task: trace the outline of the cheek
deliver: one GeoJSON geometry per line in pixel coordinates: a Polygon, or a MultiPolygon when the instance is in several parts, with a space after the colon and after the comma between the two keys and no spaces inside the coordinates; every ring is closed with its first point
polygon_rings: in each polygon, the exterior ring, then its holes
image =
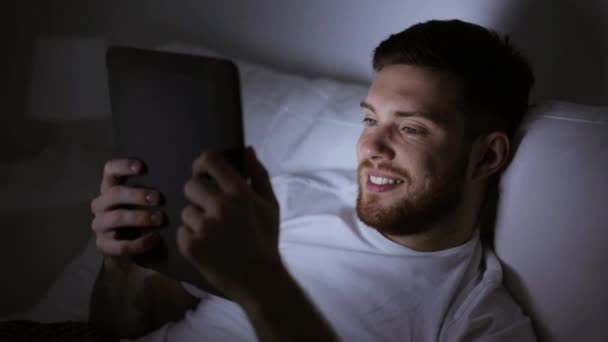
{"type": "Polygon", "coordinates": [[[363,159],[364,153],[363,154],[363,149],[365,145],[366,138],[364,134],[361,134],[357,142],[356,147],[357,160],[360,161],[363,159]]]}
{"type": "Polygon", "coordinates": [[[413,183],[412,185],[415,189],[424,190],[430,188],[433,184],[437,178],[438,174],[437,173],[437,162],[428,156],[412,155],[409,161],[410,168],[409,168],[413,183]]]}

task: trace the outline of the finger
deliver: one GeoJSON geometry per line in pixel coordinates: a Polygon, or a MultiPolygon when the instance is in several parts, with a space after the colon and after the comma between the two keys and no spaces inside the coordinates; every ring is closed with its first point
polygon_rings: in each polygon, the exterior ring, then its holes
{"type": "Polygon", "coordinates": [[[216,181],[223,192],[234,194],[238,194],[246,188],[246,183],[244,179],[228,161],[218,152],[214,150],[208,150],[204,152],[194,161],[192,169],[194,178],[198,178],[201,175],[208,175],[216,181]]]}
{"type": "Polygon", "coordinates": [[[194,257],[196,242],[198,239],[194,232],[193,232],[191,228],[185,225],[180,225],[177,230],[177,234],[176,238],[178,246],[179,251],[185,258],[190,260],[194,257]]]}
{"type": "Polygon", "coordinates": [[[137,239],[131,240],[117,240],[104,236],[99,236],[96,241],[97,247],[99,251],[106,255],[119,256],[132,256],[141,254],[155,247],[159,243],[161,239],[158,233],[151,232],[143,235],[137,239]]]}
{"type": "Polygon", "coordinates": [[[157,227],[162,225],[165,219],[164,214],[160,211],[137,210],[118,209],[101,213],[95,216],[92,222],[92,230],[97,233],[102,233],[122,227],[157,227]]]}
{"type": "Polygon", "coordinates": [[[181,217],[183,224],[190,228],[193,233],[198,236],[202,236],[204,228],[204,223],[205,219],[203,210],[192,205],[188,205],[183,209],[181,213],[181,217]]]}
{"type": "Polygon", "coordinates": [[[192,178],[184,186],[184,195],[188,200],[209,212],[214,212],[218,210],[219,204],[219,197],[221,193],[209,180],[192,178]]]}
{"type": "Polygon", "coordinates": [[[143,162],[133,159],[117,159],[108,161],[104,166],[104,170],[100,190],[100,192],[103,193],[111,187],[115,185],[120,184],[125,176],[130,176],[139,174],[143,168],[143,162]]]}
{"type": "Polygon", "coordinates": [[[91,206],[91,211],[94,213],[99,213],[123,205],[150,206],[156,206],[160,204],[162,196],[159,191],[152,189],[140,188],[136,188],[128,186],[118,185],[114,185],[92,201],[91,206]]]}
{"type": "Polygon", "coordinates": [[[246,153],[246,165],[248,174],[251,180],[251,185],[255,192],[259,194],[261,197],[274,203],[278,203],[278,201],[273,190],[269,174],[267,170],[257,157],[256,153],[252,147],[248,147],[246,153]]]}

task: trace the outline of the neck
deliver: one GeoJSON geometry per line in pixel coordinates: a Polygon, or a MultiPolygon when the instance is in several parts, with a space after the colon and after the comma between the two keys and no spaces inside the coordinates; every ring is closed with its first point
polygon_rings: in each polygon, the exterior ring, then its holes
{"type": "Polygon", "coordinates": [[[446,225],[438,225],[428,230],[417,234],[407,235],[392,235],[384,234],[385,237],[401,245],[417,251],[426,252],[431,252],[443,250],[455,247],[463,244],[470,240],[473,235],[475,228],[473,224],[467,229],[451,227],[446,225]]]}

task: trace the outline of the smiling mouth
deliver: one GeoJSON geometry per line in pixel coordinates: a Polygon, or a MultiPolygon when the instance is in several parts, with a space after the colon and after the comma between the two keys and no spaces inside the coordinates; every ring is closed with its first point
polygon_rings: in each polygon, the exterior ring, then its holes
{"type": "Polygon", "coordinates": [[[395,184],[399,184],[403,183],[403,180],[401,179],[388,178],[384,177],[378,176],[369,175],[368,180],[370,182],[373,184],[378,185],[395,184]]]}
{"type": "Polygon", "coordinates": [[[392,178],[377,176],[368,175],[367,180],[366,187],[366,191],[374,193],[380,193],[384,192],[391,191],[403,185],[404,181],[401,179],[392,178]]]}

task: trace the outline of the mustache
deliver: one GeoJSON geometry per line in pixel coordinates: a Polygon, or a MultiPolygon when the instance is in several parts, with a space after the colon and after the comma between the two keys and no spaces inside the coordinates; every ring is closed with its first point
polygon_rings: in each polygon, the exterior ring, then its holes
{"type": "Polygon", "coordinates": [[[393,166],[388,164],[382,163],[376,166],[368,160],[364,160],[359,164],[358,169],[359,176],[364,169],[373,169],[381,171],[389,172],[401,176],[405,180],[409,181],[410,183],[412,179],[410,173],[406,170],[399,168],[393,166]]]}

